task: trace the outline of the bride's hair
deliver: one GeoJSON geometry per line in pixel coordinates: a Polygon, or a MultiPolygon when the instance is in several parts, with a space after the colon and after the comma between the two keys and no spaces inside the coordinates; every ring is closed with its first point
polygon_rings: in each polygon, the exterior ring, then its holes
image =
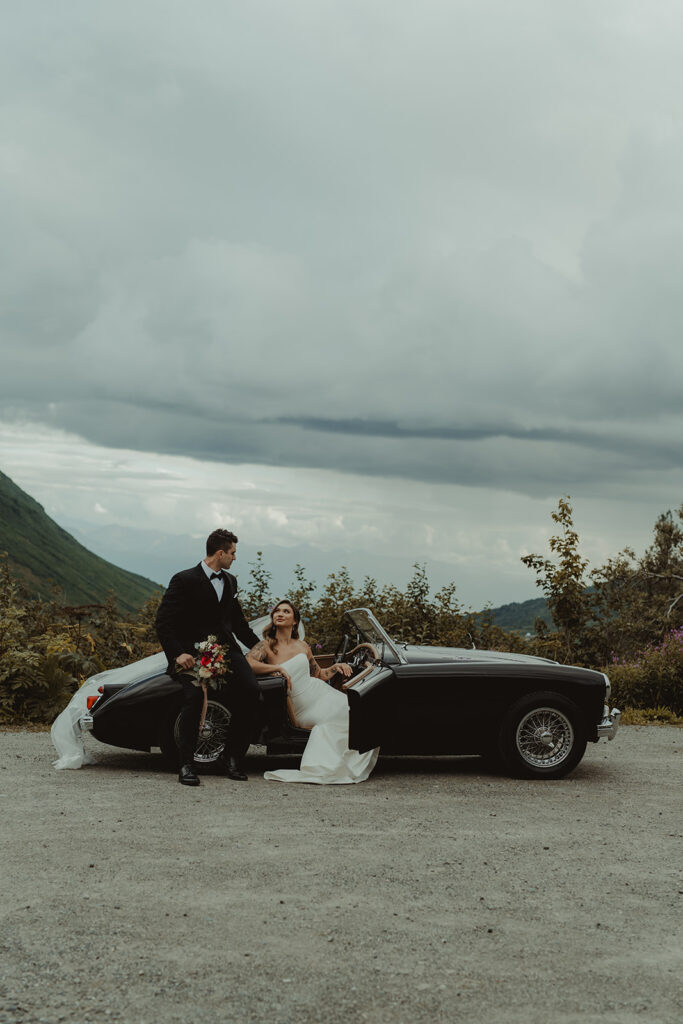
{"type": "Polygon", "coordinates": [[[291,635],[294,640],[299,638],[298,626],[301,618],[299,610],[291,601],[284,599],[272,607],[270,614],[270,622],[263,631],[262,634],[266,643],[274,654],[277,650],[277,632],[273,620],[273,615],[276,610],[283,605],[289,606],[292,610],[294,618],[294,622],[291,635]]]}

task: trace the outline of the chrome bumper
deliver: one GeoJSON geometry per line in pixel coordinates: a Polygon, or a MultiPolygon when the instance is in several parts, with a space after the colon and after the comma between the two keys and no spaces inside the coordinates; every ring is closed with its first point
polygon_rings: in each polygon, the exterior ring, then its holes
{"type": "Polygon", "coordinates": [[[92,715],[88,713],[84,713],[78,720],[79,728],[80,726],[81,731],[92,731],[93,727],[93,719],[92,715]]]}
{"type": "Polygon", "coordinates": [[[616,735],[618,729],[621,711],[616,708],[610,711],[609,707],[605,705],[603,711],[603,718],[597,728],[598,739],[605,737],[611,741],[616,735]]]}

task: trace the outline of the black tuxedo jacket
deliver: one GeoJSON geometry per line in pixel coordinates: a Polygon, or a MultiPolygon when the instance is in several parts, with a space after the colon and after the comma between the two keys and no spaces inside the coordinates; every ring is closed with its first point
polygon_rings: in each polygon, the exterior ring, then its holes
{"type": "Polygon", "coordinates": [[[236,596],[237,582],[234,576],[224,571],[223,595],[219,603],[215,588],[199,564],[193,568],[180,572],[173,576],[159,606],[156,621],[156,628],[158,636],[168,660],[168,670],[171,675],[177,671],[175,660],[178,655],[186,653],[196,656],[195,643],[205,640],[210,635],[215,635],[219,643],[236,650],[235,636],[247,647],[251,648],[260,641],[246,620],[236,596]]]}

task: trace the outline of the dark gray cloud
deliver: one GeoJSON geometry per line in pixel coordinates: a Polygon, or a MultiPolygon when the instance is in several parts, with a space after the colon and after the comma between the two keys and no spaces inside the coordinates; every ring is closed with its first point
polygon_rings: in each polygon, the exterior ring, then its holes
{"type": "Polygon", "coordinates": [[[683,358],[678,258],[683,240],[683,133],[676,105],[683,78],[677,47],[683,14],[671,5],[647,11],[634,1],[604,10],[582,1],[563,11],[538,0],[483,5],[435,0],[422,7],[402,2],[205,4],[201,19],[182,4],[124,3],[96,12],[83,0],[66,0],[56,10],[29,1],[7,14],[2,58],[2,280],[0,415],[30,417],[107,445],[233,462],[311,467],[550,495],[565,491],[605,493],[629,480],[641,487],[657,469],[680,486],[683,358]]]}
{"type": "Polygon", "coordinates": [[[378,437],[403,441],[414,440],[430,440],[464,442],[505,439],[526,442],[540,442],[557,446],[570,446],[652,460],[658,464],[679,467],[683,466],[683,451],[678,438],[658,437],[649,441],[641,438],[636,440],[623,434],[612,436],[605,432],[582,430],[578,428],[559,429],[551,427],[526,429],[502,424],[493,423],[476,427],[447,425],[422,427],[416,424],[407,426],[397,422],[379,421],[359,419],[337,420],[309,417],[282,417],[277,422],[324,434],[337,434],[364,437],[378,437]]]}
{"type": "Polygon", "coordinates": [[[53,425],[90,438],[96,443],[117,448],[180,455],[218,462],[337,470],[345,473],[483,488],[497,488],[538,497],[552,497],[567,490],[576,495],[610,494],[638,476],[681,470],[681,447],[677,438],[654,436],[648,439],[568,430],[516,430],[493,424],[475,429],[466,427],[409,427],[389,422],[288,419],[260,422],[224,414],[210,416],[167,407],[92,400],[55,406],[47,418],[53,425]]]}

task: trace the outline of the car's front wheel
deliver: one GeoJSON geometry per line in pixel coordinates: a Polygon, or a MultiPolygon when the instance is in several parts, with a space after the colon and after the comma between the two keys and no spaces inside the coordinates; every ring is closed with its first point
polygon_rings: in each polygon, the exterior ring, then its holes
{"type": "Polygon", "coordinates": [[[581,722],[581,714],[578,707],[570,700],[552,692],[540,692],[524,696],[510,708],[502,721],[499,739],[499,750],[506,767],[514,774],[526,777],[549,778],[559,778],[571,772],[583,757],[587,741],[581,722]]]}
{"type": "MultiPolygon", "coordinates": [[[[200,766],[215,763],[224,751],[231,717],[230,711],[222,704],[209,698],[204,723],[200,731],[194,757],[195,765],[200,766]]],[[[163,754],[174,765],[178,763],[179,728],[180,712],[176,712],[168,718],[162,731],[160,746],[163,754]]]]}

